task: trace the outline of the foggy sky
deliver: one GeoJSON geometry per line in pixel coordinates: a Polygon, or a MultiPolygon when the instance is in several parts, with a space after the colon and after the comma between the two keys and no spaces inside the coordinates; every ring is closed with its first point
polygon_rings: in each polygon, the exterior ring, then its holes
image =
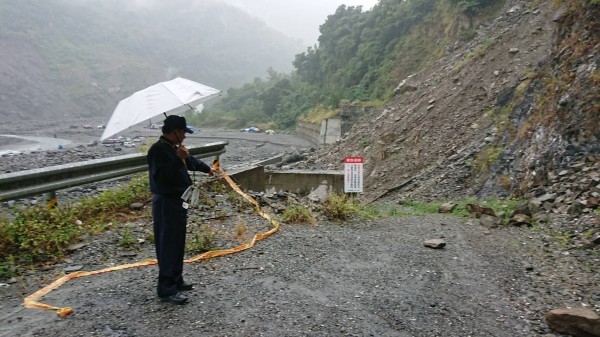
{"type": "MultiPolygon", "coordinates": [[[[319,34],[319,26],[324,23],[328,15],[333,14],[338,7],[343,4],[350,6],[363,6],[363,11],[367,11],[377,4],[378,0],[261,0],[171,0],[167,1],[163,0],[129,0],[122,3],[122,7],[132,10],[139,7],[158,6],[167,9],[181,9],[199,2],[222,2],[240,8],[275,29],[292,38],[302,40],[304,45],[308,47],[316,44],[319,34]]],[[[62,0],[73,4],[84,3],[93,3],[100,0],[62,0]]]]}
{"type": "Polygon", "coordinates": [[[259,18],[270,26],[291,37],[301,39],[306,46],[311,46],[317,43],[317,39],[319,35],[319,26],[324,23],[328,15],[333,14],[340,5],[354,6],[363,5],[363,11],[367,11],[376,4],[379,0],[287,0],[283,1],[279,0],[213,0],[216,1],[222,1],[234,6],[242,8],[252,15],[259,18]]]}

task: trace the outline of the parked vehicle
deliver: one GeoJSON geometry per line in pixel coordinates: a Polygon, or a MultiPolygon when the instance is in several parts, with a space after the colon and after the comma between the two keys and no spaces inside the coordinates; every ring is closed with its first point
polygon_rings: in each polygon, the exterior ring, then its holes
{"type": "Polygon", "coordinates": [[[197,133],[200,132],[200,129],[193,126],[187,125],[187,126],[193,133],[197,133]]]}
{"type": "Polygon", "coordinates": [[[104,139],[101,143],[106,146],[121,145],[123,145],[124,141],[123,137],[119,136],[121,137],[111,137],[104,139]]]}
{"type": "Polygon", "coordinates": [[[258,133],[262,132],[262,130],[256,127],[252,126],[240,130],[240,132],[258,133]]]}

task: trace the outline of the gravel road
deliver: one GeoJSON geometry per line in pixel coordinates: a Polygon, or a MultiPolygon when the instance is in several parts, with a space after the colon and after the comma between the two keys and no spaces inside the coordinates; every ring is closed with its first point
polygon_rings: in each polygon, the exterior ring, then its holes
{"type": "MultiPolygon", "coordinates": [[[[139,213],[139,219],[125,224],[141,242],[135,249],[125,249],[119,245],[122,233],[117,230],[85,239],[80,247],[58,264],[27,272],[23,277],[0,281],[0,336],[367,336],[554,336],[543,321],[543,313],[552,305],[594,303],[597,286],[588,272],[579,271],[573,260],[577,252],[565,257],[549,238],[533,236],[528,229],[510,228],[487,230],[473,220],[445,215],[433,215],[417,217],[353,218],[341,223],[333,223],[319,217],[316,225],[283,224],[280,231],[246,251],[185,266],[184,273],[189,280],[198,284],[189,294],[190,302],[182,307],[158,301],[155,295],[156,265],[76,279],[43,297],[40,302],[61,307],[70,306],[75,312],[61,319],[52,311],[22,308],[23,298],[58,278],[68,269],[94,270],[154,258],[153,244],[146,238],[151,228],[148,206],[139,213]],[[423,240],[443,238],[448,246],[438,250],[424,247],[423,240]],[[572,287],[589,289],[588,295],[571,292],[572,287]]],[[[191,212],[188,241],[204,224],[217,233],[218,248],[231,248],[270,228],[268,223],[248,209],[239,210],[227,202],[227,196],[216,194],[217,209],[228,214],[225,220],[213,219],[214,209],[204,207],[191,212]],[[244,224],[244,233],[240,234],[239,224],[244,224]]],[[[311,145],[290,135],[241,134],[234,131],[207,131],[186,140],[187,144],[226,140],[231,141],[223,158],[225,166],[266,158],[294,148],[306,149],[311,145]]],[[[54,158],[86,158],[110,154],[111,148],[93,147],[76,152],[77,146],[90,139],[80,136],[74,137],[74,146],[56,156],[44,151],[0,158],[1,169],[8,170],[53,162],[54,158]]]]}
{"type": "MultiPolygon", "coordinates": [[[[156,266],[145,267],[73,280],[42,299],[47,304],[73,307],[74,312],[66,318],[59,318],[51,311],[20,308],[20,296],[10,297],[7,292],[21,286],[16,285],[3,289],[0,335],[6,336],[242,336],[532,336],[530,326],[515,307],[507,290],[525,272],[520,261],[521,248],[506,250],[505,244],[520,234],[507,231],[488,236],[480,227],[468,224],[463,219],[445,216],[367,220],[356,219],[343,224],[322,222],[317,225],[285,225],[274,235],[258,243],[251,250],[184,266],[187,279],[198,283],[196,290],[189,293],[190,301],[186,306],[176,306],[158,301],[154,294],[156,266]],[[445,249],[437,250],[424,247],[422,242],[427,239],[444,237],[448,243],[445,249]]],[[[73,264],[83,264],[85,269],[140,260],[152,257],[151,245],[146,245],[134,258],[104,251],[108,257],[99,254],[98,247],[107,247],[110,240],[98,238],[67,261],[73,264]]],[[[54,275],[67,263],[46,272],[54,275]]],[[[223,226],[235,225],[226,221],[223,226]]]]}

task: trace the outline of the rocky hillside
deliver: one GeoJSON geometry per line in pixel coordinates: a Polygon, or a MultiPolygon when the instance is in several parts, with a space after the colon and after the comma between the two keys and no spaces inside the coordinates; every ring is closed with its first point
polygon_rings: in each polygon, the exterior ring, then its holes
{"type": "Polygon", "coordinates": [[[368,112],[338,143],[320,150],[305,166],[340,169],[344,154],[365,156],[365,200],[370,201],[379,199],[402,200],[454,200],[472,197],[486,198],[554,195],[548,208],[555,208],[561,212],[590,210],[597,206],[599,194],[600,116],[598,103],[600,28],[595,18],[600,17],[600,7],[587,1],[568,1],[559,6],[546,2],[514,1],[507,1],[495,17],[479,26],[476,37],[468,43],[457,42],[446,47],[446,54],[432,66],[401,81],[394,96],[383,108],[368,112]]]}
{"type": "MultiPolygon", "coordinates": [[[[535,242],[536,252],[522,258],[532,264],[526,269],[533,272],[526,281],[509,286],[523,289],[524,295],[515,299],[532,322],[545,316],[545,322],[554,329],[576,336],[597,336],[567,326],[574,322],[589,322],[578,313],[554,316],[549,310],[568,307],[581,309],[591,316],[600,311],[600,293],[597,289],[600,246],[600,109],[599,101],[600,66],[600,5],[592,5],[590,1],[564,1],[559,7],[548,1],[508,1],[495,17],[478,28],[477,36],[469,43],[458,43],[447,46],[445,55],[433,65],[400,81],[394,96],[381,109],[364,109],[364,115],[338,143],[324,146],[295,167],[341,169],[344,155],[365,156],[363,200],[402,203],[413,200],[451,202],[471,200],[473,204],[483,204],[483,200],[517,197],[523,200],[508,225],[539,224],[532,229],[523,229],[523,246],[535,242]]],[[[498,228],[502,222],[498,217],[482,215],[480,210],[471,214],[480,217],[471,222],[488,228],[498,228]]],[[[540,335],[555,336],[544,331],[544,323],[538,323],[540,335]]]]}

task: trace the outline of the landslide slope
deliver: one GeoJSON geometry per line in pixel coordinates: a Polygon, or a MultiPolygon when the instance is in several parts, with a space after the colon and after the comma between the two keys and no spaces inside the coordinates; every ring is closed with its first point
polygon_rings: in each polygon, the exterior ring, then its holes
{"type": "MultiPolygon", "coordinates": [[[[340,169],[344,154],[365,156],[365,199],[371,201],[382,199],[444,200],[470,197],[489,198],[543,194],[548,186],[560,184],[559,174],[597,171],[600,152],[600,118],[598,98],[600,32],[596,18],[600,16],[599,6],[587,1],[566,1],[559,6],[551,2],[506,1],[503,7],[486,21],[480,23],[475,37],[469,42],[458,42],[445,46],[445,53],[431,66],[400,81],[395,94],[382,108],[368,111],[339,142],[321,149],[307,161],[307,165],[340,169]]],[[[589,190],[598,184],[596,175],[587,174],[583,188],[589,190]]]]}

